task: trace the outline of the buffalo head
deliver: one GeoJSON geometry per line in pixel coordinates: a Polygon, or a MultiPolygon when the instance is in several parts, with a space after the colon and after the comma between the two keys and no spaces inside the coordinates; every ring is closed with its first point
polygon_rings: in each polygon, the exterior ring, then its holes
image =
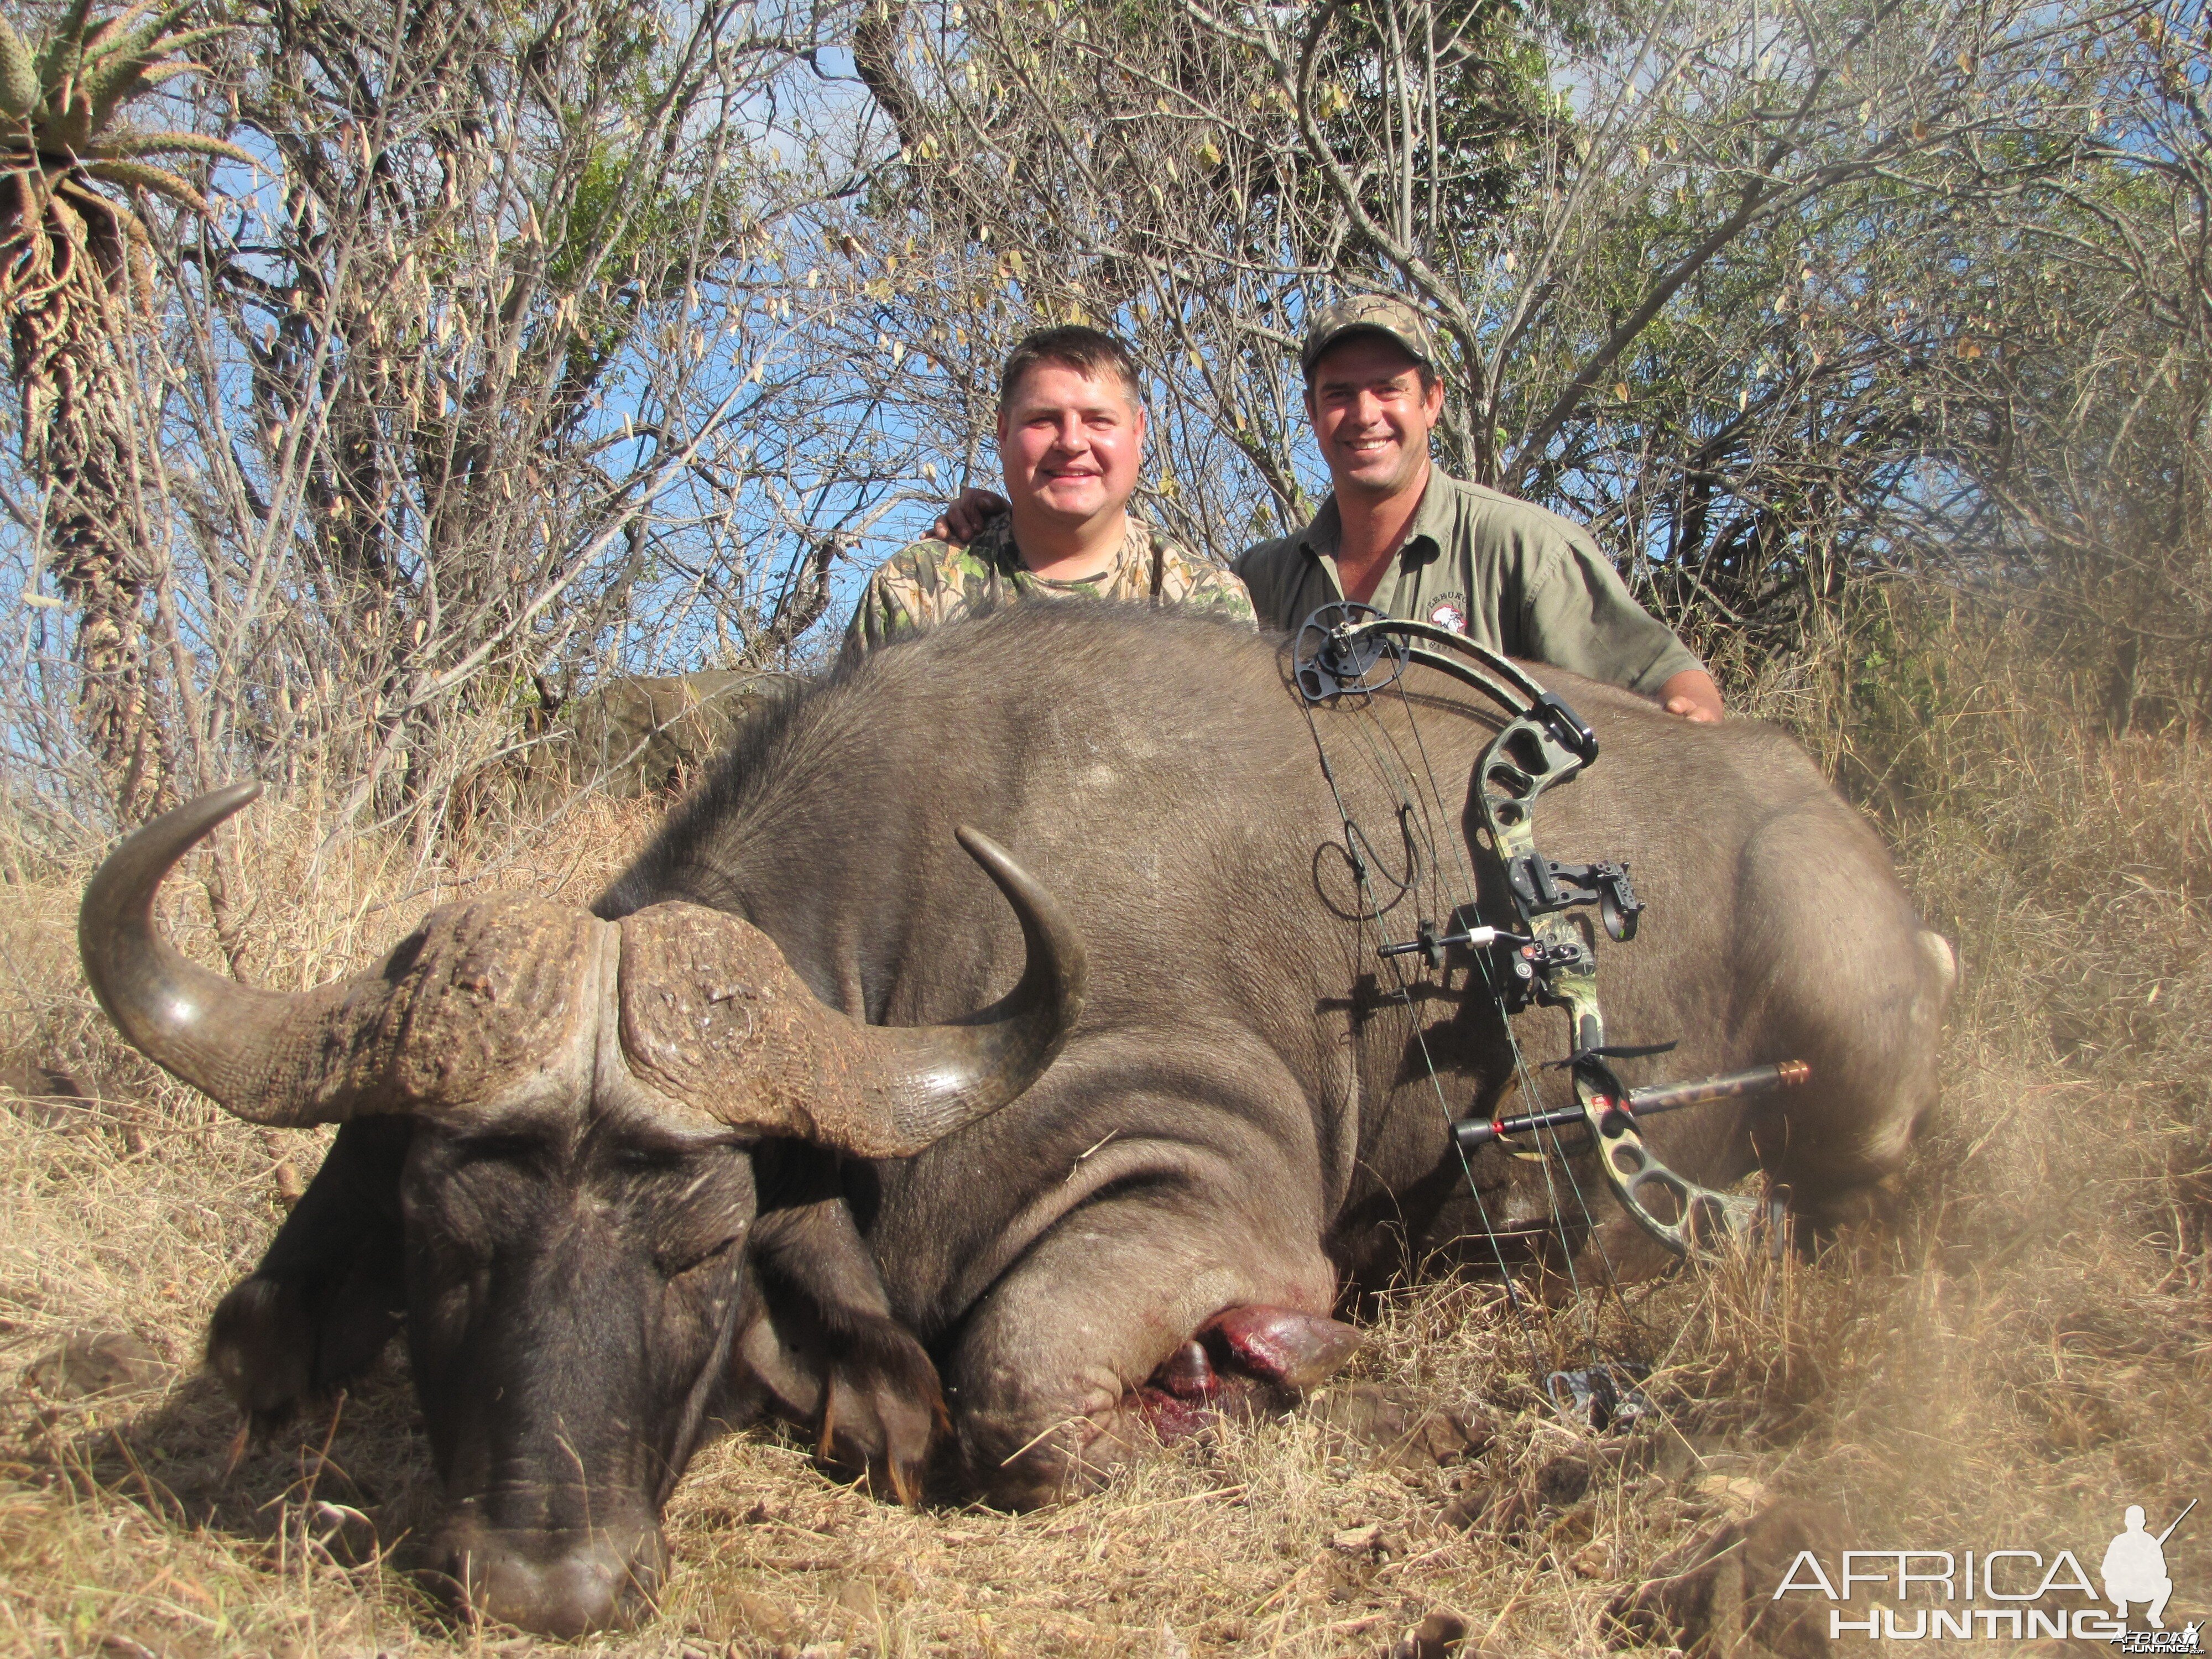
{"type": "MultiPolygon", "coordinates": [[[[856,1022],[817,1000],[768,937],[740,918],[691,904],[661,903],[614,921],[526,897],[464,902],[436,908],[376,969],[297,995],[251,989],[189,962],[163,939],[152,917],[159,883],[191,846],[259,793],[246,783],[212,793],[166,814],[124,841],[91,880],[80,910],[80,949],[93,990],[125,1037],[165,1068],[249,1121],[295,1126],[384,1118],[402,1127],[398,1200],[412,1369],[448,1506],[433,1551],[436,1569],[475,1611],[565,1635],[621,1621],[650,1594],[665,1563],[659,1513],[690,1455],[751,1293],[744,1248],[757,1211],[751,1146],[765,1139],[798,1139],[863,1158],[903,1157],[1019,1095],[1049,1065],[1081,1007],[1085,954],[1054,902],[991,842],[963,828],[958,837],[1018,913],[1028,947],[1025,972],[1000,1003],[959,1025],[890,1029],[856,1022]]],[[[210,1354],[224,1371],[223,1318],[253,1319],[251,1279],[225,1304],[210,1354]]],[[[253,1382],[225,1376],[247,1404],[253,1382]]]]}

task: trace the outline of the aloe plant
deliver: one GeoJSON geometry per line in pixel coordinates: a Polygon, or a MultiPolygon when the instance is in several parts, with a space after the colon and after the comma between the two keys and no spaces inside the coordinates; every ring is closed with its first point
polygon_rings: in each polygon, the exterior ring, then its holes
{"type": "Polygon", "coordinates": [[[158,7],[146,0],[105,20],[93,20],[89,0],[76,0],[57,29],[35,45],[0,18],[0,305],[9,329],[9,369],[21,398],[24,460],[51,489],[48,524],[56,584],[77,616],[72,646],[80,678],[79,718],[124,811],[135,817],[159,799],[166,769],[138,617],[150,574],[119,529],[129,440],[117,403],[116,339],[130,316],[117,301],[133,289],[142,307],[151,301],[150,234],[132,199],[150,194],[203,215],[208,206],[192,183],[158,161],[194,154],[252,161],[238,146],[201,133],[139,131],[118,119],[134,100],[169,78],[200,69],[189,50],[224,32],[224,26],[184,27],[191,5],[158,7]]]}

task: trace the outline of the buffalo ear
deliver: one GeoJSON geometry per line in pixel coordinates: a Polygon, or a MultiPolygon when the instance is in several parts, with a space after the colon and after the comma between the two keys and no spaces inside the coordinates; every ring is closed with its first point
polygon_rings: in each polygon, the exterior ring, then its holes
{"type": "Polygon", "coordinates": [[[817,1000],[767,934],[734,915],[680,902],[655,905],[623,919],[619,1037],[630,1066],[656,1090],[739,1128],[807,1139],[857,1157],[902,1158],[1018,1097],[1050,1066],[1081,1012],[1087,966],[1081,941],[1054,899],[994,843],[963,826],[959,840],[1006,896],[1023,927],[1027,956],[1024,975],[1000,1001],[959,1024],[892,1028],[860,1023],[817,1000]]]}

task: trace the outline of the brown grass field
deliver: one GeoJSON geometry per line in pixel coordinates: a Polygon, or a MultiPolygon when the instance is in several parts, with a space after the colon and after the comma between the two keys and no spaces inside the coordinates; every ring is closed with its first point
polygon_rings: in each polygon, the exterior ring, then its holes
{"type": "MultiPolygon", "coordinates": [[[[2212,1046],[2212,737],[2179,730],[2111,737],[2063,677],[2023,666],[2002,635],[1952,626],[1867,693],[1826,671],[1753,687],[1753,706],[1790,722],[1880,819],[1929,922],[1958,941],[1964,975],[1948,1036],[1946,1095],[1887,1218],[1808,1263],[1752,1256],[1630,1289],[1602,1313],[1607,1339],[1653,1358],[1659,1419],[1602,1438],[1562,1425],[1529,1389],[1525,1341],[1480,1279],[1410,1287],[1386,1306],[1346,1381],[1449,1413],[1407,1443],[1378,1448],[1328,1426],[1329,1405],[1161,1455],[1091,1498],[1027,1516],[946,1505],[906,1511],[825,1477],[799,1441],[758,1431],[713,1443],[683,1483],[668,1517],[678,1565],[653,1623],[583,1649],[656,1655],[1581,1655],[1617,1651],[1826,1653],[1826,1602],[1815,1626],[1750,1626],[1801,1538],[1867,1548],[2073,1550],[2092,1573],[2126,1503],[2143,1504],[2155,1528],[2212,1486],[2212,1108],[2204,1066],[2212,1046]],[[1742,1571],[1649,1618],[1611,1615],[1656,1570],[1740,1539],[1742,1571]]],[[[520,1653],[530,1638],[447,1624],[398,1569],[434,1489],[398,1346],[357,1393],[269,1443],[240,1446],[238,1419],[198,1362],[209,1311],[263,1249],[328,1133],[260,1130],[230,1119],[121,1048],[89,1000],[74,959],[74,906],[93,854],[63,855],[0,829],[0,1059],[13,1094],[0,1108],[0,1648],[21,1655],[520,1653]]],[[[298,987],[375,956],[428,903],[495,885],[582,900],[645,835],[657,803],[596,803],[500,858],[354,842],[317,864],[312,803],[280,799],[252,808],[240,843],[252,893],[242,966],[257,983],[298,987]]],[[[2200,1509],[2167,1545],[2174,1627],[2212,1607],[2212,1508],[2200,1509]]],[[[185,948],[216,960],[205,900],[179,879],[172,923],[185,948]]],[[[1977,1640],[1901,1650],[2112,1652],[2102,1644],[1977,1640]]],[[[1571,1352],[1589,1310],[1563,1301],[1542,1335],[1571,1352]]]]}

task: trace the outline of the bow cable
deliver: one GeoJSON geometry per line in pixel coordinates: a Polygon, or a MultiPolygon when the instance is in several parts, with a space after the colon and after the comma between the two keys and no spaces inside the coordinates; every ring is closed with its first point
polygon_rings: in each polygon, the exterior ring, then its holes
{"type": "MultiPolygon", "coordinates": [[[[1371,693],[1362,690],[1357,708],[1370,715],[1352,727],[1382,789],[1395,799],[1408,860],[1405,878],[1358,855],[1361,846],[1375,855],[1374,842],[1347,804],[1308,702],[1309,726],[1345,831],[1350,862],[1379,937],[1388,939],[1382,918],[1421,884],[1422,842],[1426,844],[1429,877],[1448,912],[1453,909],[1431,804],[1443,799],[1409,703],[1406,704],[1424,770],[1431,781],[1427,798],[1414,784],[1397,738],[1371,716],[1371,693]],[[1386,902],[1376,900],[1370,878],[1377,875],[1398,890],[1386,902]]],[[[1571,1212],[1559,1191],[1552,1157],[1540,1157],[1551,1232],[1558,1237],[1562,1267],[1580,1314],[1583,1346],[1593,1365],[1602,1364],[1595,1310],[1584,1298],[1577,1247],[1570,1230],[1571,1212]]],[[[1557,1132],[1540,1126],[1535,1136],[1559,1160],[1581,1215],[1584,1237],[1596,1242],[1606,1287],[1626,1312],[1628,1309],[1610,1257],[1605,1250],[1587,1194],[1557,1132]]],[[[1499,1228],[1492,1219],[1474,1173],[1468,1149],[1455,1136],[1451,1143],[1480,1226],[1534,1356],[1534,1346],[1512,1273],[1504,1259],[1499,1228]]],[[[1441,1115],[1449,1130],[1455,1122],[1404,970],[1395,960],[1412,947],[1399,947],[1377,953],[1390,963],[1397,999],[1404,1008],[1441,1115]]],[[[1501,1003],[1499,1013],[1519,1085],[1533,1104],[1538,1096],[1528,1063],[1501,1003]]],[[[1465,850],[1453,844],[1467,891],[1474,887],[1465,850]]],[[[1478,960],[1496,1001],[1497,990],[1488,963],[1478,960]]],[[[1405,696],[1401,678],[1394,673],[1389,681],[1405,696]]]]}
{"type": "MultiPolygon", "coordinates": [[[[1312,702],[1301,700],[1324,780],[1328,782],[1345,835],[1345,855],[1366,908],[1361,921],[1373,922],[1378,938],[1388,938],[1382,916],[1411,890],[1411,883],[1402,884],[1389,906],[1382,905],[1375,896],[1368,861],[1361,857],[1356,842],[1373,847],[1345,802],[1336,774],[1314,717],[1312,702]]],[[[1498,1234],[1474,1175],[1467,1151],[1452,1142],[1486,1238],[1489,1244],[1516,1326],[1527,1345],[1533,1370],[1540,1376],[1547,1370],[1519,1288],[1505,1261],[1498,1234]]],[[[1404,973],[1395,957],[1388,957],[1398,1002],[1403,1006],[1438,1107],[1449,1124],[1453,1117],[1404,973]]]]}

